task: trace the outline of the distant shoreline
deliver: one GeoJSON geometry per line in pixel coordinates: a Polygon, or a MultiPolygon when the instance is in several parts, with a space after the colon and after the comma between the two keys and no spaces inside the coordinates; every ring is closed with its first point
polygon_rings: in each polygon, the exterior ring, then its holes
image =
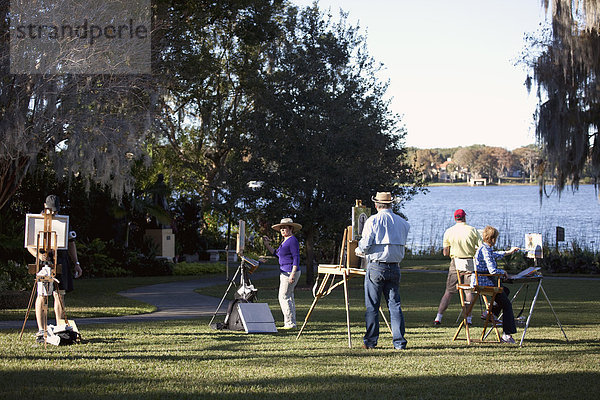
{"type": "MultiPolygon", "coordinates": [[[[427,183],[426,187],[427,186],[482,186],[480,187],[489,186],[537,186],[537,183],[531,183],[509,182],[505,182],[499,183],[495,182],[489,183],[486,185],[471,185],[467,182],[431,182],[433,183],[427,183]]],[[[549,184],[551,183],[546,183],[549,184]]]]}
{"type": "MultiPolygon", "coordinates": [[[[425,187],[448,186],[470,186],[474,187],[497,186],[538,186],[537,182],[532,183],[512,182],[505,182],[499,183],[495,182],[489,183],[486,185],[471,185],[467,182],[430,182],[425,185],[425,187]]],[[[583,183],[583,182],[578,185],[580,186],[595,185],[592,183],[583,183]]],[[[545,185],[553,185],[553,182],[546,182],[545,185]]],[[[565,185],[565,189],[571,186],[569,185],[565,185]]]]}

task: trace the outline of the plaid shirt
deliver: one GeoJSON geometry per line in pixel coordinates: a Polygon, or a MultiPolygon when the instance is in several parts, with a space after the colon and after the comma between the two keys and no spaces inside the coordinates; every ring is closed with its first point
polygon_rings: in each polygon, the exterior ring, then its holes
{"type": "MultiPolygon", "coordinates": [[[[496,260],[504,257],[506,251],[493,251],[491,247],[487,243],[483,243],[476,252],[474,259],[476,269],[478,273],[489,274],[505,274],[504,270],[497,268],[496,260]]],[[[475,274],[471,274],[471,286],[479,285],[480,286],[497,286],[497,279],[494,277],[482,276],[478,276],[478,283],[475,282],[475,274]]]]}

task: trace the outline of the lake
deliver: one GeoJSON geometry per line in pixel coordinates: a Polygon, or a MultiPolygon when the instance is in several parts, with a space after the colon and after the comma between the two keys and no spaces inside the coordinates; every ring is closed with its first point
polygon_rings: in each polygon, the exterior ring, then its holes
{"type": "MultiPolygon", "coordinates": [[[[453,225],[453,212],[460,207],[467,213],[467,223],[481,230],[487,225],[492,225],[500,231],[497,247],[502,248],[513,246],[524,247],[524,237],[526,233],[541,233],[545,242],[554,248],[556,241],[556,225],[565,228],[565,242],[558,243],[560,247],[570,246],[574,243],[595,251],[600,249],[600,204],[593,185],[581,185],[578,191],[564,190],[560,198],[555,192],[549,197],[544,197],[541,206],[539,201],[538,186],[506,185],[504,186],[442,186],[430,187],[428,193],[418,195],[404,205],[402,212],[406,215],[411,226],[407,246],[415,252],[431,249],[441,249],[444,230],[453,225]]],[[[553,188],[548,185],[547,192],[553,188]]]]}

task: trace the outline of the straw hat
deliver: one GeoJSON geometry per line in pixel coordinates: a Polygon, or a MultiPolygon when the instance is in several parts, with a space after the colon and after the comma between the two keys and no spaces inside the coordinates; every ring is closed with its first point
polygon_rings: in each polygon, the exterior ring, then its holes
{"type": "Polygon", "coordinates": [[[282,226],[292,226],[295,232],[302,228],[302,224],[294,223],[292,219],[290,218],[284,218],[282,219],[281,219],[280,223],[272,226],[273,229],[278,231],[282,226]]]}
{"type": "Polygon", "coordinates": [[[372,201],[378,203],[389,204],[395,201],[390,192],[377,192],[376,196],[372,197],[372,201]]]}

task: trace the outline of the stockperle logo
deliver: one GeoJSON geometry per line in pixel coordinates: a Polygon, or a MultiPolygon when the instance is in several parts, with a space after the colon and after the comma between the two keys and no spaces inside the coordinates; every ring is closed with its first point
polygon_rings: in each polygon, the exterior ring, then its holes
{"type": "Polygon", "coordinates": [[[150,64],[151,42],[151,15],[150,0],[114,0],[110,1],[68,0],[10,0],[10,71],[14,74],[147,74],[151,72],[150,64]]]}

